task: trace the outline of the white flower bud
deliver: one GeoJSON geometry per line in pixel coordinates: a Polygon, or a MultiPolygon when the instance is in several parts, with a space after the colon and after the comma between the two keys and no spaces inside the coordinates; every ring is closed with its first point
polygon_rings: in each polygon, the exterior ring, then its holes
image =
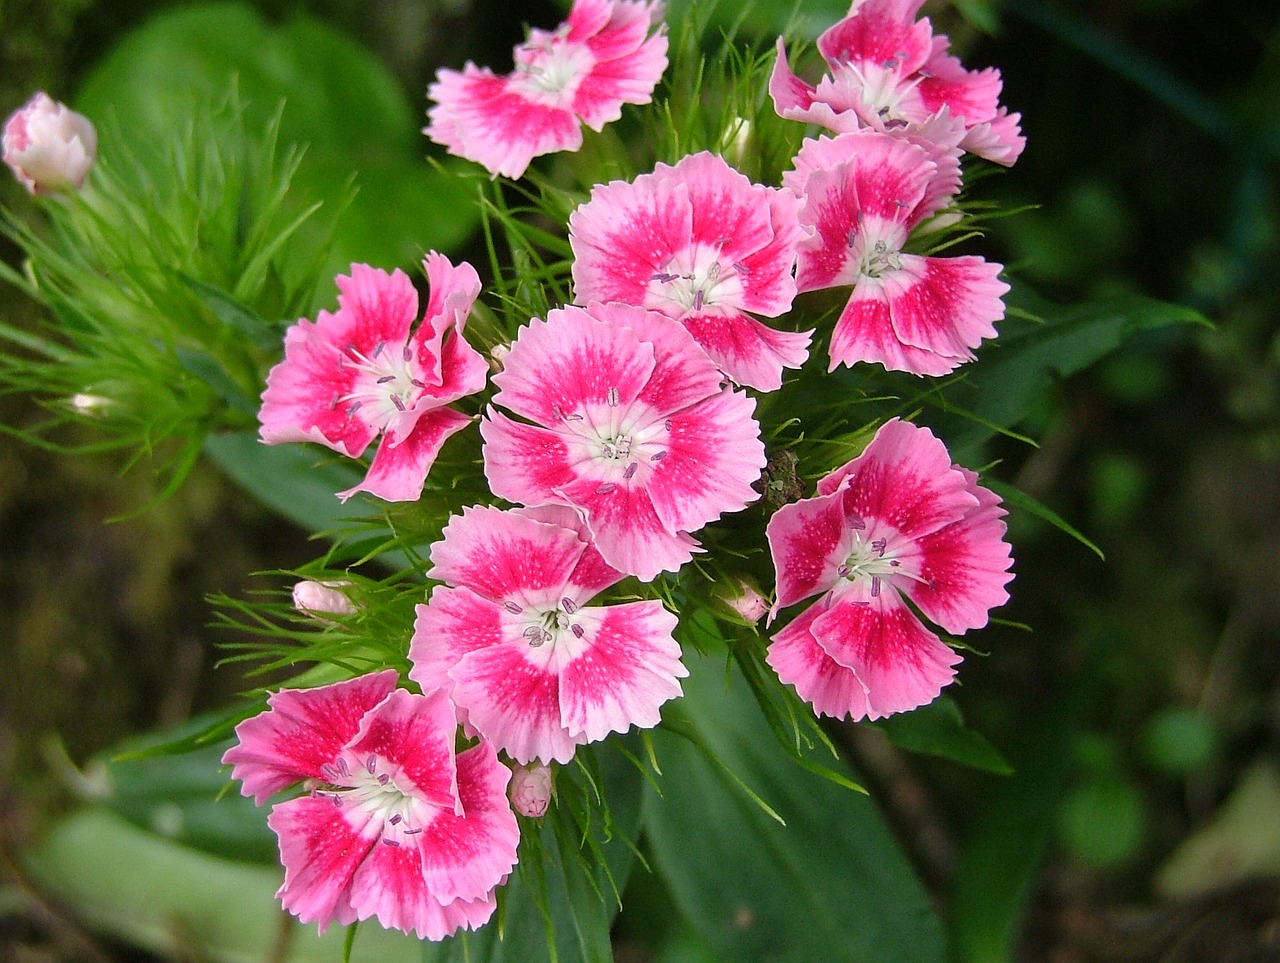
{"type": "Polygon", "coordinates": [[[724,597],[725,603],[738,615],[747,622],[756,623],[764,616],[768,609],[768,604],[765,598],[754,586],[743,580],[738,580],[739,594],[733,597],[724,597]]]}
{"type": "Polygon", "coordinates": [[[39,91],[28,103],[8,117],[3,130],[3,159],[23,185],[34,194],[45,194],[77,189],[82,185],[96,154],[97,140],[96,132],[91,121],[39,91]]]}
{"type": "Polygon", "coordinates": [[[518,766],[513,772],[508,792],[509,798],[516,812],[522,815],[533,818],[541,818],[547,811],[552,794],[552,779],[550,769],[541,763],[534,763],[527,766],[518,766]]]}
{"type": "Polygon", "coordinates": [[[357,609],[345,593],[345,589],[351,587],[351,582],[342,580],[330,581],[318,581],[307,580],[296,583],[293,589],[293,603],[299,611],[309,614],[333,614],[346,615],[353,614],[357,609]]]}

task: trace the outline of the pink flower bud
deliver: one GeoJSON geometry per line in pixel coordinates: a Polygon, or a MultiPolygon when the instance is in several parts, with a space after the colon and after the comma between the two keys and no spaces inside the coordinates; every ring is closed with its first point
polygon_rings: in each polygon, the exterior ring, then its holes
{"type": "Polygon", "coordinates": [[[739,594],[734,597],[725,597],[724,601],[734,612],[747,622],[758,623],[768,610],[768,603],[764,596],[752,585],[745,581],[739,580],[738,584],[739,594]]]}
{"type": "Polygon", "coordinates": [[[534,763],[527,766],[520,766],[514,769],[508,792],[509,798],[516,812],[527,817],[540,818],[546,813],[552,793],[552,779],[550,769],[544,764],[534,763]]]}
{"type": "Polygon", "coordinates": [[[77,189],[82,185],[95,156],[97,144],[96,132],[90,120],[38,91],[29,102],[10,116],[3,128],[3,161],[11,167],[19,181],[34,194],[45,194],[77,189]]]}
{"type": "Polygon", "coordinates": [[[346,615],[353,614],[357,609],[343,590],[351,586],[349,581],[315,581],[307,580],[298,582],[293,589],[293,599],[295,607],[300,611],[310,614],[333,614],[346,615]]]}

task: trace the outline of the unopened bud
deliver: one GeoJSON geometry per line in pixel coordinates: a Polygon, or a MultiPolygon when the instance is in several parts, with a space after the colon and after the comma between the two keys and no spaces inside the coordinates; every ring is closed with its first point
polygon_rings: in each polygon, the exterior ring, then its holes
{"type": "Polygon", "coordinates": [[[490,368],[495,372],[500,372],[504,369],[505,360],[511,350],[509,345],[504,343],[500,343],[495,345],[490,351],[490,368]]]}
{"type": "Polygon", "coordinates": [[[526,766],[518,766],[513,772],[508,793],[513,807],[518,814],[533,818],[541,818],[547,811],[552,794],[552,778],[550,768],[540,763],[534,763],[526,766]]]}
{"type": "Polygon", "coordinates": [[[10,115],[3,128],[3,161],[9,165],[20,182],[33,194],[50,194],[80,188],[94,160],[97,146],[96,132],[91,121],[39,91],[22,107],[10,115]]]}
{"type": "Polygon", "coordinates": [[[764,596],[751,584],[743,580],[738,580],[738,594],[732,597],[724,596],[725,603],[738,615],[747,622],[756,623],[765,615],[768,609],[768,603],[764,596]]]}
{"type": "Polygon", "coordinates": [[[310,614],[326,614],[349,615],[355,613],[356,608],[344,590],[350,587],[352,583],[343,580],[327,581],[304,580],[296,583],[293,589],[293,603],[298,610],[310,614]]]}

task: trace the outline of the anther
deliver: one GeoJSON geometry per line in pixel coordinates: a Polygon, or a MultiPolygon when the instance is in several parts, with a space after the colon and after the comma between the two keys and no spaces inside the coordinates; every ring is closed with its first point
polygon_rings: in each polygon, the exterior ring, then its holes
{"type": "Polygon", "coordinates": [[[577,611],[578,606],[573,600],[567,597],[561,598],[561,606],[567,614],[572,615],[577,611]]]}
{"type": "Polygon", "coordinates": [[[607,394],[607,402],[610,407],[617,407],[619,403],[619,390],[615,387],[609,387],[607,394]]]}
{"type": "Polygon", "coordinates": [[[872,548],[877,554],[879,556],[883,557],[884,554],[887,548],[887,538],[882,537],[874,540],[870,543],[872,548]]]}
{"type": "Polygon", "coordinates": [[[871,596],[874,598],[879,596],[881,591],[881,579],[877,576],[873,576],[871,582],[871,596]]]}
{"type": "Polygon", "coordinates": [[[365,768],[369,774],[376,774],[376,756],[371,754],[367,758],[365,762],[365,768]]]}
{"type": "Polygon", "coordinates": [[[392,825],[396,825],[402,821],[402,814],[396,813],[389,818],[388,822],[392,825]]]}
{"type": "Polygon", "coordinates": [[[693,303],[693,310],[698,311],[702,309],[704,302],[704,292],[699,288],[695,293],[693,303]]]}
{"type": "Polygon", "coordinates": [[[404,835],[415,835],[419,834],[423,832],[422,826],[417,828],[407,828],[402,831],[404,835]]]}
{"type": "Polygon", "coordinates": [[[570,628],[574,636],[579,639],[583,638],[585,634],[585,631],[581,625],[574,622],[570,627],[570,628]]]}
{"type": "Polygon", "coordinates": [[[375,382],[380,385],[389,383],[396,380],[396,376],[391,374],[380,377],[375,382]]]}
{"type": "Polygon", "coordinates": [[[851,226],[849,229],[846,240],[849,247],[853,247],[856,243],[857,234],[857,230],[856,226],[851,226]]]}
{"type": "Polygon", "coordinates": [[[659,282],[660,283],[668,283],[677,279],[676,275],[663,272],[659,272],[652,275],[650,280],[659,282]]]}
{"type": "Polygon", "coordinates": [[[524,611],[522,607],[514,601],[509,600],[503,603],[506,610],[512,614],[520,614],[524,611]]]}
{"type": "Polygon", "coordinates": [[[615,483],[611,482],[604,482],[595,489],[595,494],[609,494],[616,490],[617,487],[615,483]]]}
{"type": "Polygon", "coordinates": [[[428,387],[426,383],[420,380],[415,378],[410,378],[410,384],[414,386],[422,389],[426,389],[428,387]]]}
{"type": "Polygon", "coordinates": [[[384,786],[388,784],[390,777],[388,773],[382,773],[377,776],[377,780],[379,785],[384,786]]]}
{"type": "Polygon", "coordinates": [[[628,465],[623,474],[623,478],[627,480],[631,479],[635,474],[638,468],[638,462],[630,462],[628,465]]]}
{"type": "Polygon", "coordinates": [[[411,361],[413,357],[413,349],[410,344],[406,343],[402,352],[402,357],[405,362],[411,361]]]}
{"type": "Polygon", "coordinates": [[[385,341],[379,341],[375,346],[371,354],[371,358],[377,358],[385,348],[385,341]]]}
{"type": "Polygon", "coordinates": [[[400,845],[399,841],[393,839],[388,837],[383,837],[381,841],[386,845],[397,849],[400,845]]]}
{"type": "Polygon", "coordinates": [[[390,399],[393,405],[398,411],[403,412],[406,410],[405,405],[398,395],[391,395],[390,399]]]}
{"type": "Polygon", "coordinates": [[[847,523],[851,529],[860,531],[866,529],[866,521],[854,513],[847,518],[847,523]]]}
{"type": "Polygon", "coordinates": [[[668,456],[668,450],[661,450],[654,453],[650,458],[650,462],[659,462],[668,456]]]}
{"type": "Polygon", "coordinates": [[[735,261],[733,264],[733,268],[739,275],[746,276],[750,274],[750,270],[742,261],[735,261]]]}
{"type": "Polygon", "coordinates": [[[837,570],[837,576],[844,578],[848,577],[851,571],[850,567],[846,564],[841,564],[837,570]]]}

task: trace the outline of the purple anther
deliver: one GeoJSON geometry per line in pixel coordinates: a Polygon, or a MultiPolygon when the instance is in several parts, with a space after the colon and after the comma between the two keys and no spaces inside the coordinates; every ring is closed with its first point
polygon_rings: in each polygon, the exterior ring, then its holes
{"type": "Polygon", "coordinates": [[[837,570],[837,575],[840,577],[845,578],[850,575],[851,571],[850,567],[846,564],[841,564],[837,570]]]}
{"type": "Polygon", "coordinates": [[[847,244],[850,248],[856,244],[857,232],[857,227],[851,226],[847,235],[847,244]]]}
{"type": "Polygon", "coordinates": [[[561,420],[565,420],[565,414],[559,405],[553,404],[551,410],[554,417],[561,420]]]}
{"type": "Polygon", "coordinates": [[[388,837],[383,837],[381,841],[386,845],[394,848],[398,848],[402,844],[398,841],[388,837]]]}
{"type": "Polygon", "coordinates": [[[661,450],[654,453],[650,458],[650,462],[659,462],[668,456],[668,450],[661,450]]]}
{"type": "Polygon", "coordinates": [[[396,376],[390,374],[378,378],[376,381],[377,384],[386,384],[392,382],[396,380],[396,376]]]}
{"type": "Polygon", "coordinates": [[[888,564],[892,567],[900,567],[901,563],[899,559],[891,559],[888,564]]]}
{"type": "Polygon", "coordinates": [[[410,378],[410,384],[421,389],[425,389],[428,387],[426,383],[416,378],[410,378]]]}
{"type": "Polygon", "coordinates": [[[417,828],[407,828],[401,831],[405,835],[415,835],[419,834],[423,832],[423,827],[417,828]]]}
{"type": "Polygon", "coordinates": [[[385,786],[389,782],[390,778],[389,774],[385,773],[377,775],[377,780],[380,785],[385,786]]]}
{"type": "Polygon", "coordinates": [[[563,416],[563,420],[570,422],[583,421],[583,415],[576,413],[570,413],[563,416]]]}
{"type": "Polygon", "coordinates": [[[850,514],[847,519],[847,523],[849,527],[855,530],[863,530],[867,527],[865,521],[859,516],[855,514],[850,514]]]}
{"type": "Polygon", "coordinates": [[[668,283],[677,279],[676,275],[663,272],[659,272],[652,275],[650,280],[659,282],[660,283],[668,283]]]}
{"type": "Polygon", "coordinates": [[[376,774],[377,769],[376,764],[377,760],[375,755],[370,754],[365,761],[365,768],[369,774],[376,774]]]}
{"type": "Polygon", "coordinates": [[[577,610],[577,603],[568,597],[562,597],[560,604],[566,614],[573,615],[577,610]]]}
{"type": "Polygon", "coordinates": [[[577,623],[573,623],[570,628],[574,636],[579,639],[583,638],[585,634],[585,631],[581,625],[577,623]]]}
{"type": "Polygon", "coordinates": [[[630,462],[624,471],[623,478],[629,480],[634,476],[638,468],[638,463],[634,462],[630,462]]]}
{"type": "Polygon", "coordinates": [[[673,419],[667,418],[664,422],[664,429],[669,432],[673,429],[674,425],[673,419]]]}
{"type": "Polygon", "coordinates": [[[881,579],[877,576],[873,576],[871,582],[871,595],[874,599],[879,596],[881,591],[881,579]]]}
{"type": "Polygon", "coordinates": [[[882,558],[887,548],[887,538],[882,537],[871,541],[871,548],[882,558]]]}
{"type": "Polygon", "coordinates": [[[348,416],[353,416],[363,405],[363,401],[355,401],[348,407],[347,412],[348,416]]]}
{"type": "Polygon", "coordinates": [[[374,348],[371,355],[372,358],[377,358],[385,348],[385,341],[379,341],[374,348]]]}
{"type": "Polygon", "coordinates": [[[398,813],[391,816],[387,821],[392,825],[396,825],[401,822],[403,817],[398,813]]]}
{"type": "Polygon", "coordinates": [[[390,399],[394,407],[400,412],[404,412],[406,409],[401,399],[396,395],[391,395],[390,399]]]}
{"type": "Polygon", "coordinates": [[[615,387],[610,387],[607,392],[607,402],[610,407],[617,407],[619,403],[619,390],[615,387]]]}
{"type": "Polygon", "coordinates": [[[402,357],[405,362],[411,361],[413,357],[413,347],[408,343],[406,343],[402,352],[402,357]]]}
{"type": "Polygon", "coordinates": [[[347,762],[344,757],[339,757],[336,763],[336,765],[341,774],[345,777],[350,775],[350,770],[347,762]]]}
{"type": "Polygon", "coordinates": [[[505,609],[512,614],[520,614],[525,610],[518,604],[512,600],[508,600],[503,603],[505,609]]]}
{"type": "Polygon", "coordinates": [[[739,274],[743,276],[750,275],[750,268],[741,261],[735,261],[733,264],[733,269],[739,274]]]}
{"type": "Polygon", "coordinates": [[[595,489],[595,494],[609,494],[616,490],[617,487],[615,483],[609,482],[604,482],[595,489]]]}
{"type": "Polygon", "coordinates": [[[529,625],[523,632],[523,636],[532,641],[532,640],[540,637],[543,631],[538,625],[529,625]]]}

